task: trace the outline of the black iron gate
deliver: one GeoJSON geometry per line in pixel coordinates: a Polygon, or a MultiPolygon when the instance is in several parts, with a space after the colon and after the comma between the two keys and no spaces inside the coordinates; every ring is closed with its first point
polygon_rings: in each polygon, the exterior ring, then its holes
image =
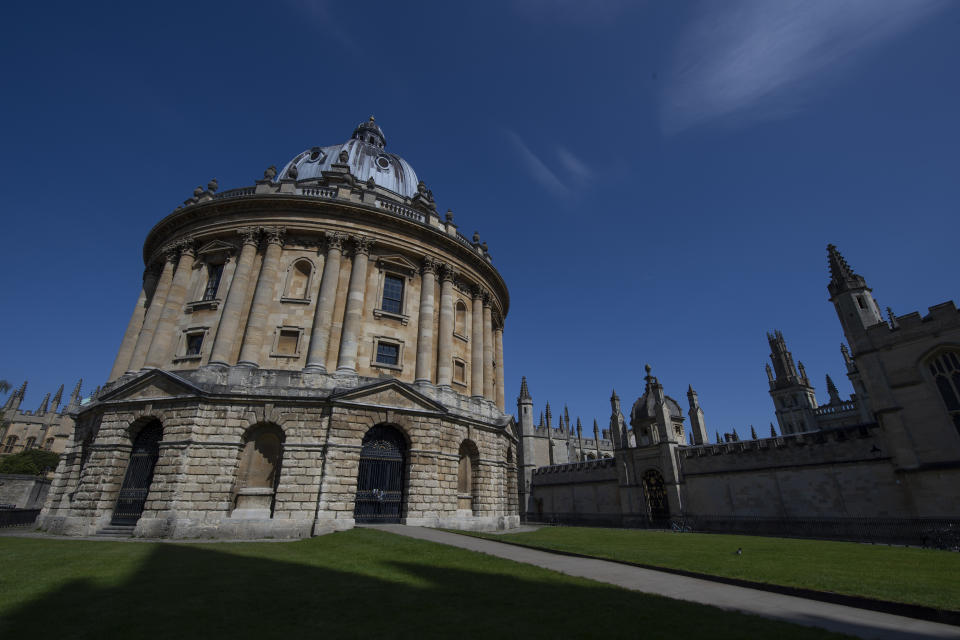
{"type": "Polygon", "coordinates": [[[644,491],[646,495],[648,514],[651,521],[659,522],[668,520],[670,515],[668,501],[665,489],[663,477],[658,471],[651,469],[644,473],[642,478],[644,491]]]}
{"type": "Polygon", "coordinates": [[[401,519],[403,496],[403,481],[406,446],[402,434],[389,426],[378,425],[371,428],[364,437],[359,465],[354,515],[356,523],[399,523],[401,519]]]}
{"type": "Polygon", "coordinates": [[[143,511],[153,476],[155,466],[159,456],[159,442],[162,437],[162,427],[158,424],[152,424],[143,428],[135,439],[126,473],[112,517],[111,525],[135,525],[143,511]]]}

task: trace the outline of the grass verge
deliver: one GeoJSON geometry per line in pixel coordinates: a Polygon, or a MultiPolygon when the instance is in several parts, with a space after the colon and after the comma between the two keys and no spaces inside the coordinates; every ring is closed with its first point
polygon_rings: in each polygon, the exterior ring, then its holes
{"type": "Polygon", "coordinates": [[[481,554],[366,529],[357,529],[313,539],[287,543],[171,544],[0,538],[0,637],[108,638],[113,637],[163,638],[366,637],[488,637],[506,634],[524,637],[636,637],[641,630],[644,637],[776,638],[780,640],[837,637],[823,631],[635,592],[481,554]]]}
{"type": "Polygon", "coordinates": [[[842,542],[728,535],[579,527],[544,527],[536,531],[511,534],[469,533],[480,537],[522,544],[540,549],[570,552],[601,558],[777,585],[960,611],[960,554],[954,552],[842,542]],[[742,556],[734,553],[742,548],[742,556]]]}

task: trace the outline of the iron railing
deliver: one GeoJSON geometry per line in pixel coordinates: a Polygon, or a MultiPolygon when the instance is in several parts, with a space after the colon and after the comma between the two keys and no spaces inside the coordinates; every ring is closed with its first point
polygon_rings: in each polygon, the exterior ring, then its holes
{"type": "Polygon", "coordinates": [[[35,522],[40,512],[40,509],[18,509],[0,509],[0,528],[29,525],[35,522]]]}
{"type": "Polygon", "coordinates": [[[714,515],[687,516],[653,520],[639,516],[625,516],[617,514],[555,513],[527,514],[526,522],[548,524],[670,530],[684,532],[716,533],[851,541],[915,546],[960,551],[960,518],[795,518],[734,517],[714,515]]]}

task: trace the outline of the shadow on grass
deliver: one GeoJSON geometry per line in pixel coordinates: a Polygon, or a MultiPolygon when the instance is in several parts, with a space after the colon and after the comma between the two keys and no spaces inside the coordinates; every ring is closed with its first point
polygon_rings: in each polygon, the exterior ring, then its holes
{"type": "Polygon", "coordinates": [[[825,632],[624,590],[490,557],[424,543],[394,542],[393,536],[363,534],[332,550],[322,539],[285,544],[220,546],[157,544],[132,574],[108,587],[102,576],[64,583],[10,612],[0,624],[0,636],[7,638],[39,637],[76,638],[201,638],[338,637],[469,637],[518,634],[529,637],[612,637],[809,638],[829,637],[825,632]]]}

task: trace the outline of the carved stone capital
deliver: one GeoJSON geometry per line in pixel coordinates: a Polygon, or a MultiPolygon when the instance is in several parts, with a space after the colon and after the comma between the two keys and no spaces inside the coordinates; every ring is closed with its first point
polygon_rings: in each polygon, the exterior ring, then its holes
{"type": "Polygon", "coordinates": [[[192,258],[196,258],[197,252],[196,243],[192,237],[188,237],[181,240],[177,243],[181,256],[188,255],[192,258]]]}
{"type": "Polygon", "coordinates": [[[343,251],[343,245],[347,237],[346,235],[340,232],[330,232],[326,234],[327,251],[335,249],[341,252],[343,251]]]}
{"type": "Polygon", "coordinates": [[[441,264],[429,256],[425,256],[423,260],[420,269],[421,274],[431,273],[436,274],[441,264]]]}
{"type": "Polygon", "coordinates": [[[283,246],[285,238],[286,228],[279,226],[274,226],[272,227],[264,227],[263,230],[267,244],[275,244],[283,246]]]}
{"type": "Polygon", "coordinates": [[[165,246],[162,250],[165,256],[166,261],[175,264],[179,258],[180,249],[177,243],[172,243],[165,246]]]}
{"type": "Polygon", "coordinates": [[[483,290],[481,295],[482,301],[484,307],[492,307],[492,296],[489,291],[483,290]]]}
{"type": "Polygon", "coordinates": [[[485,299],[486,293],[482,287],[478,285],[472,285],[470,290],[473,300],[479,300],[483,301],[485,299]]]}
{"type": "Polygon", "coordinates": [[[260,232],[259,228],[250,226],[252,227],[244,227],[237,230],[238,235],[240,236],[242,245],[251,245],[255,247],[259,245],[259,240],[260,232]]]}
{"type": "Polygon", "coordinates": [[[442,264],[440,270],[440,278],[442,283],[447,281],[454,282],[459,276],[459,272],[449,264],[442,264]]]}
{"type": "Polygon", "coordinates": [[[361,255],[359,254],[369,255],[370,248],[374,243],[372,239],[366,236],[359,235],[352,237],[354,248],[354,255],[361,255]]]}

